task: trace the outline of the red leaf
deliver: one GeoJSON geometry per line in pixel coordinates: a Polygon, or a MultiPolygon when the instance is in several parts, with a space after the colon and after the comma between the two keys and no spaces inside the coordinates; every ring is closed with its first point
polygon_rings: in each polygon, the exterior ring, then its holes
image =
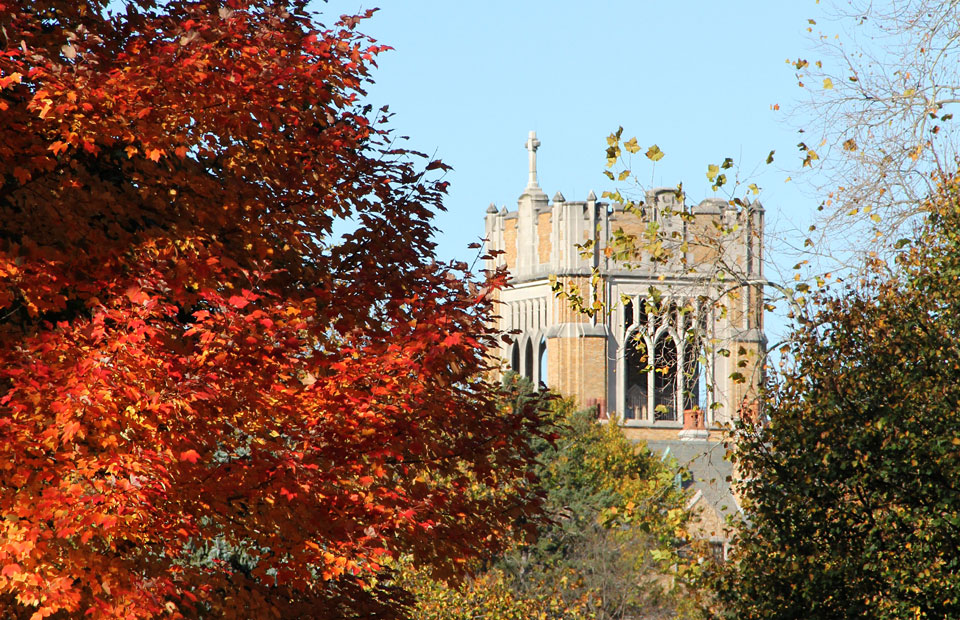
{"type": "Polygon", "coordinates": [[[180,456],[180,460],[192,463],[196,463],[199,459],[199,455],[197,451],[192,449],[181,452],[180,456]]]}
{"type": "Polygon", "coordinates": [[[150,298],[142,289],[135,285],[131,285],[125,292],[125,294],[131,302],[141,304],[149,300],[150,298]]]}
{"type": "Polygon", "coordinates": [[[0,573],[0,575],[5,577],[17,574],[22,570],[19,564],[15,563],[11,563],[6,565],[5,565],[0,573]]]}

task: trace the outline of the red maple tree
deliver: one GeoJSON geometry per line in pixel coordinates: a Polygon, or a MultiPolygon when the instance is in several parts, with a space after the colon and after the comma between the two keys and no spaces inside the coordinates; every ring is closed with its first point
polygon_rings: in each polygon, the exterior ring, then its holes
{"type": "Polygon", "coordinates": [[[354,30],[360,18],[343,18],[330,30],[317,24],[302,1],[130,0],[112,13],[106,0],[0,0],[0,600],[8,617],[336,617],[392,615],[402,600],[382,565],[402,553],[442,574],[460,571],[469,559],[498,548],[518,515],[537,511],[537,500],[527,483],[528,438],[540,422],[532,409],[497,410],[494,390],[482,380],[492,304],[486,292],[502,283],[500,274],[474,284],[463,266],[435,263],[430,217],[440,206],[445,184],[424,177],[439,161],[417,168],[417,154],[396,150],[378,115],[359,102],[380,47],[354,30]],[[358,226],[340,239],[331,232],[346,217],[358,226]]]}

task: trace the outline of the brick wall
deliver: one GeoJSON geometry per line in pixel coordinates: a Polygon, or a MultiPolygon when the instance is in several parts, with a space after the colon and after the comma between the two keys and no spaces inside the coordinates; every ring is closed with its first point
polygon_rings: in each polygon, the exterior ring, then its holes
{"type": "Polygon", "coordinates": [[[504,238],[504,258],[507,268],[512,270],[517,268],[517,219],[506,219],[504,223],[503,240],[504,238]]]}
{"type": "Polygon", "coordinates": [[[543,212],[538,215],[538,260],[539,264],[546,264],[550,262],[551,258],[552,245],[551,241],[552,229],[552,217],[550,212],[543,212]]]}

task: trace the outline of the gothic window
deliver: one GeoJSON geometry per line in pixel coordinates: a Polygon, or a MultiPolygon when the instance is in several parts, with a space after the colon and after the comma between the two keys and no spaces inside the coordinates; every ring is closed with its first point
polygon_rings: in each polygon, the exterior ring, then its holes
{"type": "Polygon", "coordinates": [[[676,399],[678,376],[678,352],[676,344],[671,336],[663,331],[654,345],[653,367],[654,421],[677,421],[676,399]]]}
{"type": "Polygon", "coordinates": [[[516,373],[520,373],[520,350],[516,342],[511,345],[510,366],[510,370],[516,373]]]}
{"type": "Polygon", "coordinates": [[[706,405],[706,374],[701,366],[700,360],[701,356],[700,338],[706,331],[706,313],[701,305],[696,317],[690,316],[686,318],[686,330],[683,336],[684,353],[683,358],[682,395],[684,411],[706,405]]]}
{"type": "Polygon", "coordinates": [[[700,336],[705,332],[706,326],[703,309],[698,307],[696,313],[690,305],[680,307],[677,303],[655,305],[641,299],[624,305],[624,329],[627,336],[624,353],[625,369],[624,386],[624,419],[648,422],[677,422],[682,420],[681,412],[704,403],[703,372],[700,366],[700,336]]]}
{"type": "Polygon", "coordinates": [[[548,370],[547,345],[545,339],[541,338],[539,345],[539,382],[547,386],[548,370]]]}
{"type": "Polygon", "coordinates": [[[627,378],[626,401],[624,416],[629,420],[646,420],[648,416],[648,396],[649,392],[647,370],[648,365],[646,348],[642,335],[638,333],[629,339],[626,355],[627,367],[627,378]]]}
{"type": "Polygon", "coordinates": [[[534,359],[532,340],[528,338],[526,343],[524,359],[524,376],[528,379],[533,379],[534,359]]]}

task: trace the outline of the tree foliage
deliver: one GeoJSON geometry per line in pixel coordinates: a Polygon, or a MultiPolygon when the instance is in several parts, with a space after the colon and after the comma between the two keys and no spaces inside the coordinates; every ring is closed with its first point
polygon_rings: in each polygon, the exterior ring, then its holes
{"type": "Polygon", "coordinates": [[[936,195],[920,207],[928,214],[925,225],[909,247],[901,249],[893,269],[875,261],[872,274],[838,294],[823,291],[816,296],[816,313],[800,325],[791,341],[792,365],[767,395],[769,423],[743,436],[737,451],[746,521],[743,525],[733,562],[716,589],[730,618],[939,618],[960,616],[960,496],[956,487],[960,474],[960,380],[960,305],[960,185],[955,177],[940,182],[936,195]]]}
{"type": "Polygon", "coordinates": [[[426,179],[414,153],[401,152],[360,97],[380,47],[355,31],[359,18],[345,18],[331,29],[314,22],[303,2],[134,0],[109,10],[106,0],[0,1],[0,514],[0,606],[15,617],[75,616],[144,618],[157,616],[336,617],[393,615],[403,595],[380,569],[384,560],[404,553],[440,576],[457,573],[476,555],[500,550],[519,517],[537,510],[537,497],[525,477],[539,414],[531,408],[497,409],[490,386],[481,379],[491,304],[486,293],[502,276],[474,284],[464,267],[435,263],[429,218],[440,206],[445,184],[426,179]],[[337,241],[332,228],[342,218],[354,218],[357,228],[337,241]]]}
{"type": "Polygon", "coordinates": [[[552,410],[561,433],[554,443],[538,439],[539,456],[536,471],[546,497],[545,510],[552,522],[540,526],[536,542],[516,545],[460,588],[420,579],[418,589],[417,617],[444,620],[475,618],[538,618],[562,620],[681,617],[695,612],[695,601],[684,585],[697,569],[698,545],[688,539],[686,525],[693,516],[683,507],[686,499],[676,482],[676,468],[626,439],[617,424],[599,424],[592,409],[576,411],[570,401],[556,401],[552,410]]]}

